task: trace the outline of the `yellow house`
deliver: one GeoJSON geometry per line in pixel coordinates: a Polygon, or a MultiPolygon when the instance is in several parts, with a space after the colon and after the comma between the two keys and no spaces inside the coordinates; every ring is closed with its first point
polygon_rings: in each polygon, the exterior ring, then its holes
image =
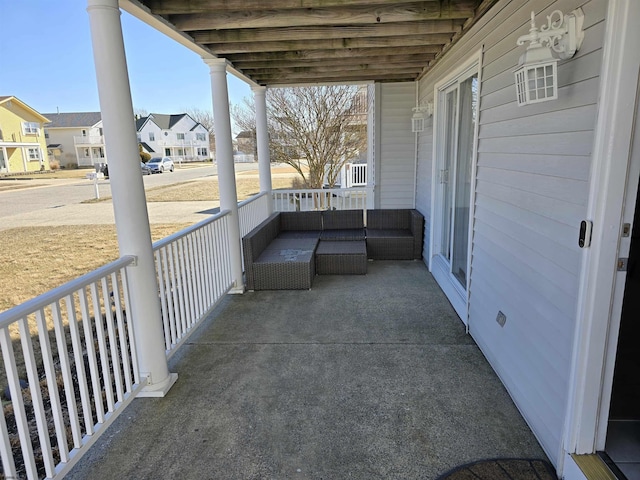
{"type": "Polygon", "coordinates": [[[43,125],[49,122],[48,119],[29,106],[13,96],[0,96],[0,172],[23,172],[45,170],[49,170],[49,164],[47,156],[46,142],[43,125]]]}

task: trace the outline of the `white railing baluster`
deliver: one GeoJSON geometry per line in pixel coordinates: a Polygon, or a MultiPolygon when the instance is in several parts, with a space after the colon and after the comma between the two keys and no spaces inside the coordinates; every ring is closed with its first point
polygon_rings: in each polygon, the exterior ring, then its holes
{"type": "MultiPolygon", "coordinates": [[[[20,445],[23,457],[24,466],[27,474],[27,478],[32,479],[38,478],[37,470],[35,462],[29,426],[24,404],[16,363],[12,342],[8,328],[5,327],[0,329],[0,347],[2,351],[6,374],[12,401],[14,417],[20,441],[20,445]]],[[[37,381],[35,385],[40,385],[37,381]]]]}
{"type": "Polygon", "coordinates": [[[129,358],[130,359],[134,376],[134,382],[137,386],[141,383],[139,366],[138,362],[137,349],[133,325],[134,319],[131,318],[131,311],[132,313],[128,283],[128,275],[126,266],[120,269],[120,277],[122,284],[125,308],[127,315],[126,319],[130,353],[129,358]]]}
{"type": "Polygon", "coordinates": [[[171,295],[173,299],[173,320],[171,326],[171,342],[174,346],[178,342],[180,327],[180,319],[181,303],[180,286],[178,283],[178,272],[176,268],[176,252],[177,247],[175,243],[167,244],[167,253],[169,256],[169,268],[171,279],[171,295]]]}
{"type": "Polygon", "coordinates": [[[185,332],[186,318],[190,307],[187,305],[188,299],[187,291],[184,280],[185,276],[184,271],[184,250],[182,243],[183,237],[176,242],[174,254],[177,255],[176,262],[177,271],[178,291],[179,303],[181,315],[180,322],[176,325],[179,338],[183,336],[185,332]]]}
{"type": "Polygon", "coordinates": [[[94,281],[90,286],[91,290],[94,318],[94,322],[96,330],[96,335],[98,343],[98,350],[102,371],[102,382],[106,396],[108,412],[113,412],[115,408],[115,402],[111,374],[109,366],[109,354],[106,342],[104,327],[104,323],[102,315],[99,294],[97,285],[94,281]]]}
{"type": "Polygon", "coordinates": [[[105,310],[104,313],[104,320],[107,328],[108,344],[111,356],[111,371],[113,375],[116,391],[116,397],[118,402],[122,402],[124,398],[121,369],[119,357],[118,345],[110,301],[110,295],[109,288],[106,277],[101,278],[102,296],[105,310]]]}
{"type": "Polygon", "coordinates": [[[75,309],[75,302],[72,294],[65,296],[65,302],[68,319],[76,372],[78,383],[84,420],[85,430],[88,435],[92,435],[94,432],[93,428],[91,402],[84,363],[83,350],[81,342],[80,335],[75,309]]]}
{"type": "Polygon", "coordinates": [[[111,275],[111,282],[113,290],[113,299],[115,307],[115,312],[117,324],[117,330],[120,346],[121,354],[120,358],[122,362],[122,368],[124,373],[125,389],[128,394],[131,390],[133,384],[131,374],[131,365],[129,359],[128,350],[127,331],[124,324],[124,319],[120,289],[117,272],[113,272],[111,275]]]}
{"type": "Polygon", "coordinates": [[[59,394],[55,369],[53,359],[53,353],[51,348],[44,309],[41,308],[36,311],[36,322],[38,330],[38,335],[49,396],[49,400],[51,407],[51,414],[53,418],[57,442],[59,449],[59,453],[63,462],[68,462],[68,448],[66,436],[66,432],[59,394]]]}
{"type": "Polygon", "coordinates": [[[187,246],[187,255],[185,260],[187,264],[189,292],[189,296],[191,305],[191,315],[187,327],[187,331],[199,316],[198,307],[197,273],[195,267],[195,263],[196,251],[194,243],[194,238],[195,232],[193,232],[185,238],[187,246]]]}
{"type": "MultiPolygon", "coordinates": [[[[9,436],[9,432],[4,414],[0,416],[0,458],[2,462],[2,471],[6,479],[17,478],[17,473],[9,436]]],[[[0,408],[4,413],[5,409],[4,406],[0,397],[0,408]]]]}
{"type": "Polygon", "coordinates": [[[74,384],[69,361],[69,352],[63,325],[60,305],[58,301],[52,303],[52,315],[61,372],[63,379],[63,387],[65,391],[66,401],[70,426],[72,432],[72,436],[75,448],[80,448],[82,441],[82,437],[78,414],[74,384]]]}
{"type": "Polygon", "coordinates": [[[166,265],[164,269],[162,266],[163,249],[159,249],[154,252],[159,287],[162,317],[163,321],[163,329],[165,340],[165,350],[169,350],[171,344],[170,339],[169,314],[168,301],[169,293],[167,290],[167,284],[165,283],[166,265]]]}
{"type": "Polygon", "coordinates": [[[100,381],[99,369],[96,352],[90,313],[88,302],[86,288],[77,291],[80,303],[85,342],[85,346],[87,350],[87,358],[89,365],[96,415],[98,423],[103,423],[105,419],[104,405],[102,399],[102,391],[100,381]]]}
{"type": "MultiPolygon", "coordinates": [[[[53,471],[55,465],[51,449],[50,434],[43,401],[42,390],[35,357],[32,337],[28,325],[28,318],[25,317],[18,321],[22,350],[30,393],[31,393],[32,402],[43,459],[46,473],[50,476],[53,471]]],[[[22,397],[22,391],[18,394],[22,397]]]]}

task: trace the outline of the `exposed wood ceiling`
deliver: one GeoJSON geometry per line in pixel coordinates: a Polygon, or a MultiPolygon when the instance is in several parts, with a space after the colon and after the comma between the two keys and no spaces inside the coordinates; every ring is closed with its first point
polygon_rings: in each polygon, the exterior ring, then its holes
{"type": "Polygon", "coordinates": [[[268,85],[381,81],[413,81],[464,33],[497,0],[435,0],[404,2],[379,0],[130,0],[175,30],[184,34],[198,45],[215,56],[227,59],[236,70],[259,85],[268,85]]]}

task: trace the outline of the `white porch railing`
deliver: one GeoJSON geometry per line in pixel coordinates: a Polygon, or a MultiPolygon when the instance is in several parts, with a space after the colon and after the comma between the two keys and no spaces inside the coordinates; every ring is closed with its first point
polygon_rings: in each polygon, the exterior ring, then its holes
{"type": "Polygon", "coordinates": [[[339,210],[352,209],[365,209],[368,207],[367,198],[371,196],[373,191],[370,187],[363,188],[346,188],[324,189],[292,190],[273,190],[274,211],[298,211],[321,210],[335,209],[339,210]]]}
{"type": "Polygon", "coordinates": [[[168,357],[172,356],[175,351],[187,338],[193,332],[194,328],[229,290],[233,283],[228,242],[229,212],[225,211],[153,244],[164,329],[165,347],[168,357]]]}
{"type": "MultiPolygon", "coordinates": [[[[127,256],[14,308],[0,314],[0,348],[5,370],[0,372],[0,385],[8,384],[10,403],[0,401],[0,456],[4,478],[59,478],[65,475],[144,386],[139,373],[131,313],[126,268],[135,261],[135,257],[127,256]]],[[[153,244],[167,357],[171,356],[229,290],[233,284],[228,241],[230,215],[227,210],[153,244]]],[[[263,192],[238,205],[242,236],[267,218],[269,196],[263,192]]]]}
{"type": "Polygon", "coordinates": [[[347,188],[367,186],[367,164],[352,164],[350,163],[345,165],[346,177],[346,183],[345,185],[347,188]]]}
{"type": "Polygon", "coordinates": [[[99,145],[104,146],[104,138],[101,134],[96,136],[74,136],[74,145],[99,145]]]}
{"type": "Polygon", "coordinates": [[[11,398],[10,404],[0,404],[3,414],[0,418],[0,449],[4,478],[51,478],[63,476],[143,387],[138,372],[136,349],[131,320],[125,313],[130,311],[126,267],[136,260],[129,255],[16,307],[0,314],[0,342],[6,378],[11,398]]]}
{"type": "Polygon", "coordinates": [[[240,228],[240,236],[243,237],[246,235],[268,217],[269,209],[269,197],[268,193],[260,193],[238,204],[240,228]]]}

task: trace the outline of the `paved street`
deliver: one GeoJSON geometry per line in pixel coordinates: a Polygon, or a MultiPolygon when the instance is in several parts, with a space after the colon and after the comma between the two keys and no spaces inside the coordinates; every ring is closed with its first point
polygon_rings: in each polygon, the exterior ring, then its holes
{"type": "MultiPolygon", "coordinates": [[[[15,190],[0,191],[0,230],[25,226],[69,225],[88,224],[114,224],[113,207],[110,201],[90,203],[81,202],[95,198],[94,186],[92,181],[84,179],[76,180],[48,179],[44,178],[33,180],[1,180],[0,185],[10,182],[28,182],[32,187],[15,190]]],[[[212,214],[214,209],[219,206],[219,202],[149,202],[148,207],[150,223],[182,223],[197,222],[212,214]]],[[[208,166],[177,169],[172,173],[143,176],[145,189],[184,182],[200,178],[217,175],[216,166],[208,166]]],[[[99,191],[102,198],[111,196],[110,179],[99,180],[99,191]]],[[[236,171],[257,170],[257,164],[236,164],[236,171]]]]}

